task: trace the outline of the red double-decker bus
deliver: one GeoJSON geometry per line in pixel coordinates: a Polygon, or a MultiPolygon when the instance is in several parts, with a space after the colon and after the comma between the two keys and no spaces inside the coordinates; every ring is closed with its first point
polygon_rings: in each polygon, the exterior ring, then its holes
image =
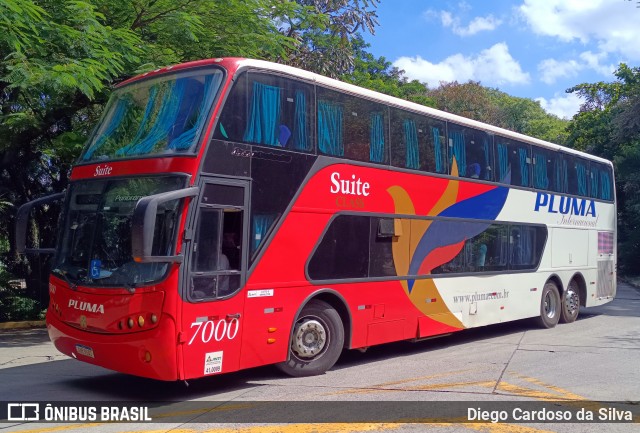
{"type": "Polygon", "coordinates": [[[100,122],[71,173],[71,182],[66,192],[26,204],[19,211],[17,229],[18,250],[27,252],[27,221],[33,208],[54,199],[63,199],[59,236],[52,263],[47,328],[58,350],[76,359],[125,373],[164,380],[183,380],[276,363],[287,373],[297,376],[319,374],[332,367],[344,348],[362,348],[393,341],[424,338],[499,322],[536,316],[544,327],[575,320],[580,308],[609,302],[615,294],[615,211],[612,163],[535,139],[393,98],[294,68],[256,60],[227,58],[199,61],[165,68],[124,81],[113,93],[100,122]]]}

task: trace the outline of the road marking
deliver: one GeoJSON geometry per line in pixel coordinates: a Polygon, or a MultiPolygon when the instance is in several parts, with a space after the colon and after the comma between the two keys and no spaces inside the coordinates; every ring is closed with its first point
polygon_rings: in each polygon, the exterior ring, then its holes
{"type": "Polygon", "coordinates": [[[59,426],[42,428],[38,429],[22,430],[16,430],[15,433],[47,433],[59,431],[78,429],[82,429],[91,427],[95,427],[100,426],[105,424],[103,423],[88,423],[86,424],[76,424],[59,426]]]}

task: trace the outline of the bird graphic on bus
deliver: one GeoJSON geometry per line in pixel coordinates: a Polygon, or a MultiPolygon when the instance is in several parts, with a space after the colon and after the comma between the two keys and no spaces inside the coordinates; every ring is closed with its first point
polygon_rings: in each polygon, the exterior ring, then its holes
{"type": "MultiPolygon", "coordinates": [[[[450,262],[462,251],[465,241],[478,235],[489,227],[490,223],[477,223],[469,220],[494,221],[503,207],[509,191],[508,187],[465,183],[476,191],[461,191],[464,187],[458,179],[451,179],[435,204],[426,214],[420,215],[416,213],[414,201],[407,191],[399,186],[392,186],[387,191],[392,197],[397,214],[433,217],[441,217],[437,219],[396,219],[395,223],[403,233],[411,233],[411,236],[399,236],[393,246],[394,265],[398,276],[430,275],[434,269],[450,262]]],[[[442,299],[433,279],[408,279],[400,282],[411,301],[421,312],[441,323],[457,329],[465,327],[448,308],[442,299]]],[[[458,167],[454,156],[452,163],[451,176],[458,177],[458,167]]],[[[508,179],[503,180],[508,183],[508,179]]]]}

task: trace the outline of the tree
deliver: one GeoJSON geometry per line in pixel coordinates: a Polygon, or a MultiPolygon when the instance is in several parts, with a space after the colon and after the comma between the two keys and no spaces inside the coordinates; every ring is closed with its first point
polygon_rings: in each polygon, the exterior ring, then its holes
{"type": "Polygon", "coordinates": [[[297,43],[294,49],[288,51],[286,56],[280,59],[286,63],[295,66],[334,78],[338,78],[353,69],[357,50],[354,49],[360,32],[367,32],[374,33],[374,28],[378,24],[375,9],[380,0],[294,0],[303,9],[293,10],[296,14],[285,14],[280,17],[281,31],[289,37],[294,38],[297,43]]]}
{"type": "Polygon", "coordinates": [[[616,176],[616,192],[618,203],[618,220],[619,268],[621,272],[633,275],[640,275],[640,265],[636,259],[640,251],[640,178],[638,178],[638,168],[640,164],[640,121],[637,116],[640,111],[640,68],[620,64],[615,73],[616,81],[612,82],[584,83],[571,88],[568,92],[577,94],[585,100],[580,111],[573,119],[569,127],[569,144],[574,147],[614,161],[616,176]]]}
{"type": "Polygon", "coordinates": [[[567,137],[566,129],[568,122],[545,112],[538,102],[530,99],[511,96],[497,89],[482,86],[480,82],[470,81],[462,84],[455,81],[448,83],[442,83],[436,88],[429,91],[427,95],[435,100],[436,108],[452,113],[541,139],[559,144],[564,144],[567,137]]]}

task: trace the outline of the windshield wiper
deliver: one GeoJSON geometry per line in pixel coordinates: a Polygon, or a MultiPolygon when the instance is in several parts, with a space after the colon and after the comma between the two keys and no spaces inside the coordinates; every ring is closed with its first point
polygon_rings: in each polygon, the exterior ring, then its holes
{"type": "Polygon", "coordinates": [[[57,268],[52,270],[52,272],[57,274],[61,276],[67,283],[72,290],[76,291],[78,286],[76,283],[72,282],[70,278],[68,276],[68,272],[57,268]]]}

